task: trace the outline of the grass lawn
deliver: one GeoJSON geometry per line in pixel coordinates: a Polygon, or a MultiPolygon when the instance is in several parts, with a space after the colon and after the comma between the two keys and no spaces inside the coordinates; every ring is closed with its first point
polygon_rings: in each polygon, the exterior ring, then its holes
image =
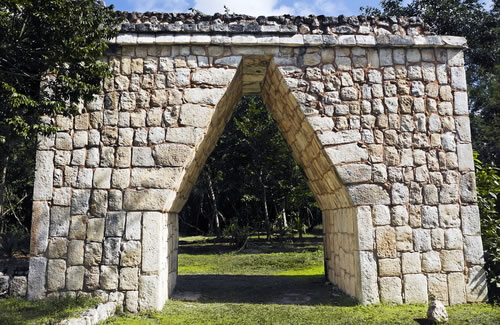
{"type": "MultiPolygon", "coordinates": [[[[351,298],[341,295],[326,283],[323,273],[323,256],[321,239],[311,235],[297,243],[269,244],[254,237],[245,250],[235,253],[226,244],[214,243],[208,238],[198,236],[189,238],[181,238],[179,261],[179,276],[176,291],[173,298],[165,306],[162,312],[152,312],[135,315],[123,314],[109,320],[104,324],[191,324],[239,324],[371,324],[429,324],[425,320],[427,305],[408,305],[392,306],[386,305],[360,306],[351,298]]],[[[450,318],[449,324],[500,324],[500,307],[486,304],[473,304],[447,307],[450,318]]]]}
{"type": "Polygon", "coordinates": [[[91,307],[97,306],[98,302],[96,299],[91,299],[79,297],[73,298],[50,299],[39,301],[28,301],[20,298],[0,299],[0,324],[5,325],[24,325],[47,324],[54,324],[64,319],[75,315],[79,312],[91,307]]]}

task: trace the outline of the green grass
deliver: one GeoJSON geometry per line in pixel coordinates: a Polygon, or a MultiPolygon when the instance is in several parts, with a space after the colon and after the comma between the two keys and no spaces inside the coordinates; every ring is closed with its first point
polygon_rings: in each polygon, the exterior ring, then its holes
{"type": "MultiPolygon", "coordinates": [[[[221,325],[239,325],[292,324],[296,325],[333,324],[352,325],[367,324],[429,324],[424,320],[426,313],[427,305],[412,305],[390,306],[385,305],[344,307],[326,306],[276,305],[246,304],[212,303],[196,303],[171,300],[166,305],[163,312],[149,313],[138,315],[126,315],[109,320],[105,324],[121,325],[158,324],[221,325]]],[[[449,324],[457,324],[492,325],[500,323],[500,308],[485,304],[476,304],[447,307],[450,317],[449,324]]]]}
{"type": "Polygon", "coordinates": [[[29,301],[18,298],[0,299],[0,324],[11,325],[18,325],[53,324],[66,318],[68,318],[88,308],[96,306],[99,302],[95,299],[83,298],[84,297],[70,298],[67,298],[40,300],[42,301],[29,301]]]}
{"type": "Polygon", "coordinates": [[[253,275],[318,275],[323,274],[323,251],[319,248],[313,252],[285,252],[261,254],[207,254],[201,255],[179,254],[179,275],[198,274],[230,274],[253,275]]]}

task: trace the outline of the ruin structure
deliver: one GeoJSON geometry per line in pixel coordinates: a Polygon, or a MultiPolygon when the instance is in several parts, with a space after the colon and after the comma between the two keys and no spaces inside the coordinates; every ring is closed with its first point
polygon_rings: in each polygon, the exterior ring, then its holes
{"type": "Polygon", "coordinates": [[[323,214],[325,258],[328,280],[362,303],[427,303],[430,296],[449,304],[483,301],[487,295],[471,141],[463,51],[467,41],[460,37],[431,35],[422,21],[416,18],[341,17],[250,17],[243,15],[205,15],[152,13],[129,13],[107,56],[114,76],[104,81],[102,94],[81,108],[81,114],[73,118],[61,116],[47,118],[60,130],[53,136],[41,138],[36,163],[28,295],[30,300],[66,294],[85,294],[123,303],[124,309],[132,312],[162,308],[175,286],[177,272],[178,216],[196,179],[242,95],[261,95],[304,173],[323,214]]]}

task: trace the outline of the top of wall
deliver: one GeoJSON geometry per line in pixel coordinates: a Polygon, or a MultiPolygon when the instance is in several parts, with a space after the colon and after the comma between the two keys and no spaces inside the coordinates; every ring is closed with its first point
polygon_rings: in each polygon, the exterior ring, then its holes
{"type": "Polygon", "coordinates": [[[198,13],[123,12],[126,20],[121,24],[120,35],[111,43],[125,44],[192,44],[269,45],[298,46],[306,45],[315,46],[319,45],[372,46],[438,46],[466,48],[466,41],[463,37],[445,36],[437,36],[432,34],[428,25],[419,17],[408,17],[340,16],[336,17],[326,16],[295,16],[287,15],[267,17],[263,16],[255,17],[239,14],[222,14],[206,15],[198,13]]]}

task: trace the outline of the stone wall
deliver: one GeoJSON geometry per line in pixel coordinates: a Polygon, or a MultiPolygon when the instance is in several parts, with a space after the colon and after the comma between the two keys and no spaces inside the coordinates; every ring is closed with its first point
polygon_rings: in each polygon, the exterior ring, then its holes
{"type": "Polygon", "coordinates": [[[114,75],[103,83],[103,93],[81,108],[81,114],[73,118],[58,116],[46,119],[60,129],[55,136],[41,139],[37,155],[28,297],[34,299],[63,294],[87,294],[122,303],[127,311],[160,309],[174,288],[177,269],[178,213],[242,95],[261,95],[291,149],[293,157],[304,169],[309,185],[322,210],[325,233],[325,258],[329,280],[363,303],[389,302],[402,303],[427,302],[431,295],[448,304],[482,301],[487,295],[474,178],[463,55],[465,40],[457,37],[428,35],[425,25],[413,18],[280,17],[214,16],[154,14],[148,15],[131,14],[107,56],[114,75]]]}

